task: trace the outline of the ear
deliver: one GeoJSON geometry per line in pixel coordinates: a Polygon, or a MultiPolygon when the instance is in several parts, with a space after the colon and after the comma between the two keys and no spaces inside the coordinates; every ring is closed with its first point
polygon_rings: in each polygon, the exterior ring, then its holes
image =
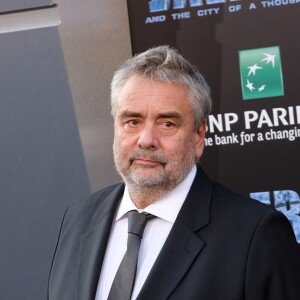
{"type": "Polygon", "coordinates": [[[206,123],[207,122],[203,121],[199,128],[197,130],[195,134],[195,158],[198,159],[202,156],[204,148],[205,142],[206,127],[206,123]]]}

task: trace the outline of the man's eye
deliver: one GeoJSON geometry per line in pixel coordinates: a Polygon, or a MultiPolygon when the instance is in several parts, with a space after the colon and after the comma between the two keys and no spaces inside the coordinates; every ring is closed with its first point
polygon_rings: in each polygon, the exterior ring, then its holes
{"type": "Polygon", "coordinates": [[[137,126],[139,123],[139,121],[137,120],[131,120],[127,123],[132,126],[137,126]]]}
{"type": "Polygon", "coordinates": [[[164,127],[169,128],[173,128],[174,126],[175,125],[171,122],[165,122],[163,123],[164,127]]]}

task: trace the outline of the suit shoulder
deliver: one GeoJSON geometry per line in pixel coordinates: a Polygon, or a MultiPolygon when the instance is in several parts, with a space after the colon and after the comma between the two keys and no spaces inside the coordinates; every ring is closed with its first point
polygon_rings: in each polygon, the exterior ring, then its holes
{"type": "Polygon", "coordinates": [[[117,183],[104,188],[97,191],[91,194],[70,206],[68,209],[68,214],[74,214],[78,213],[83,214],[86,212],[88,215],[90,211],[95,211],[98,207],[102,206],[101,205],[109,195],[117,191],[123,191],[124,185],[123,183],[117,183]]]}
{"type": "Polygon", "coordinates": [[[211,224],[210,228],[222,228],[222,233],[229,238],[230,236],[234,239],[246,239],[256,235],[261,236],[266,233],[270,236],[274,233],[279,236],[281,231],[281,236],[289,236],[292,241],[294,238],[293,232],[290,223],[283,213],[276,210],[276,209],[269,205],[264,204],[256,200],[232,191],[220,184],[216,183],[214,186],[212,197],[210,214],[211,220],[211,224]]]}
{"type": "Polygon", "coordinates": [[[239,212],[243,215],[263,215],[267,213],[277,212],[275,208],[260,202],[245,195],[235,192],[219,183],[214,183],[213,196],[214,202],[213,200],[214,205],[218,206],[222,206],[226,211],[226,207],[227,208],[234,212],[239,212]]]}

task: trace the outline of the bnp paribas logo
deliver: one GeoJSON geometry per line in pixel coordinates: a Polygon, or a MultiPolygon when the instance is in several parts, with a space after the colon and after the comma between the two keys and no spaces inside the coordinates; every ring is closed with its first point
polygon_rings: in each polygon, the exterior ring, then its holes
{"type": "Polygon", "coordinates": [[[263,48],[239,51],[239,59],[242,91],[243,99],[246,100],[280,96],[284,96],[284,91],[282,69],[280,55],[280,50],[278,46],[263,48]]]}

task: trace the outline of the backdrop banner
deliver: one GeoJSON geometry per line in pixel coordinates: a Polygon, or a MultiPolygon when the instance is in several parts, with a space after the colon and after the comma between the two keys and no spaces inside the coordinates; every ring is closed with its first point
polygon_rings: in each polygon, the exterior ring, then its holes
{"type": "Polygon", "coordinates": [[[268,1],[222,0],[128,0],[128,6],[133,54],[141,52],[151,47],[166,44],[176,47],[192,64],[196,65],[207,80],[212,90],[213,110],[207,121],[206,149],[201,164],[211,178],[255,199],[273,206],[287,216],[293,226],[297,240],[300,244],[300,197],[299,163],[300,135],[300,85],[297,80],[300,76],[300,55],[299,22],[300,0],[272,0],[268,1]]]}

